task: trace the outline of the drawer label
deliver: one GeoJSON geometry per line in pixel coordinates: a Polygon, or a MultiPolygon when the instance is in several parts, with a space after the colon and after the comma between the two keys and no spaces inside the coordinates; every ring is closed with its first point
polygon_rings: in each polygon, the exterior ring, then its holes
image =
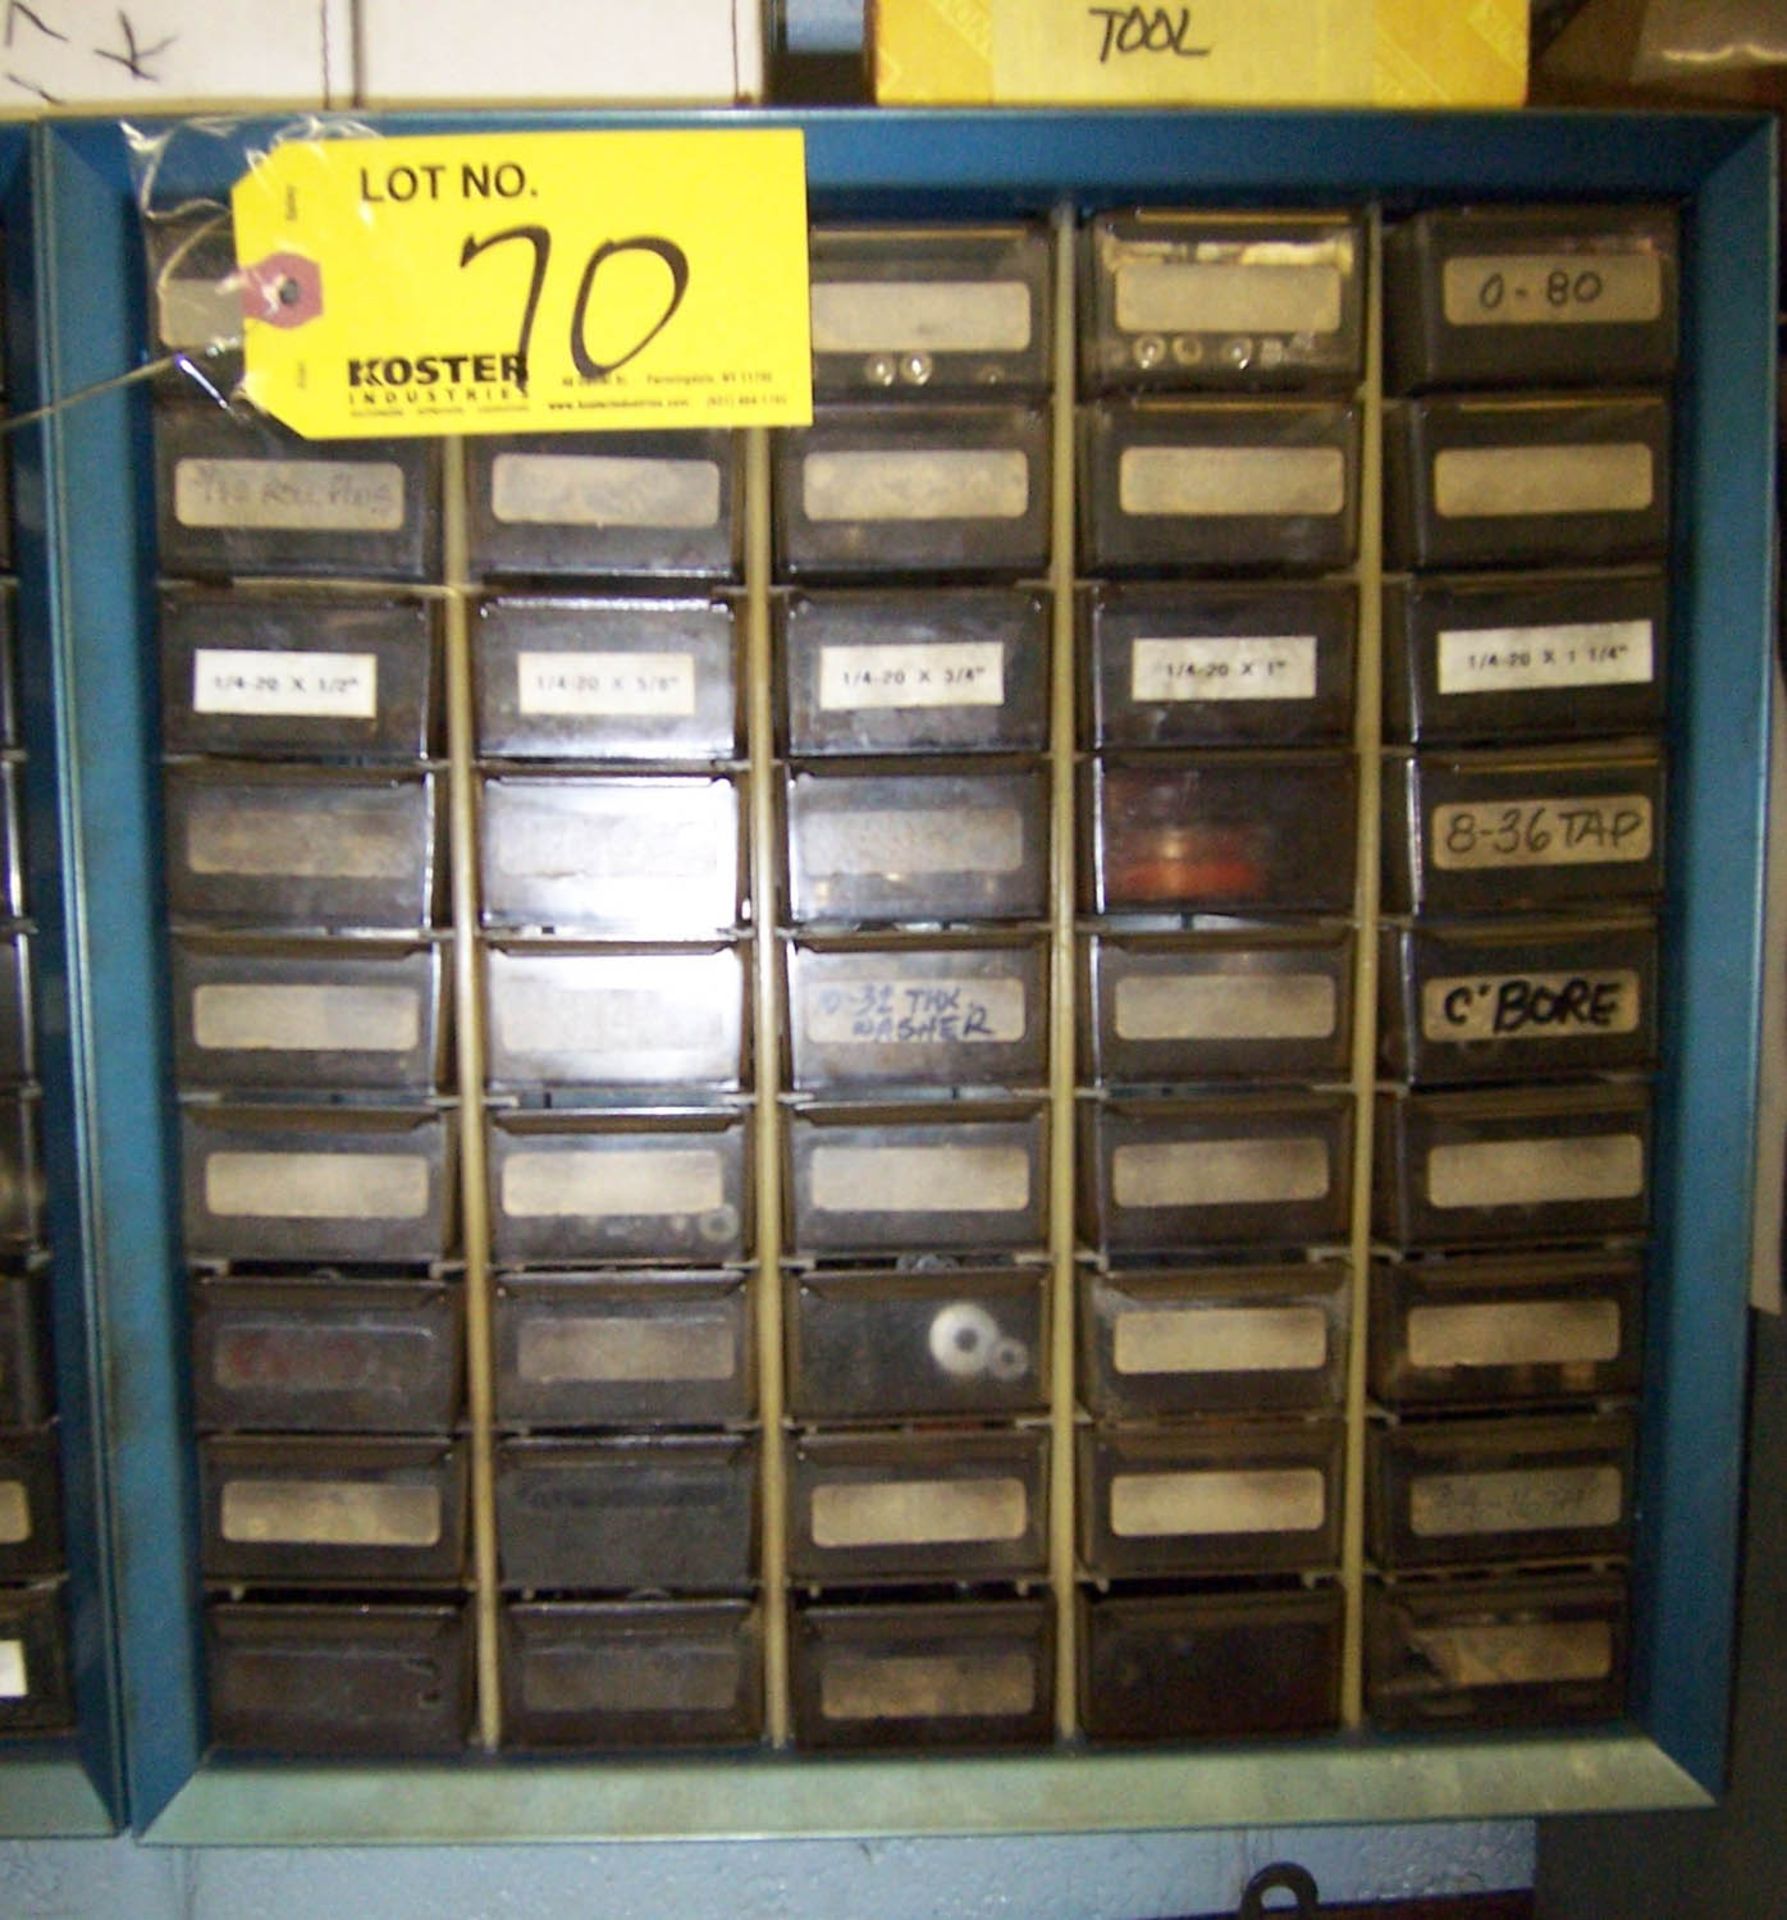
{"type": "Polygon", "coordinates": [[[1443,313],[1447,324],[1463,327],[1646,324],[1661,318],[1663,288],[1660,258],[1650,252],[1584,252],[1459,255],[1445,260],[1441,275],[1443,313]]]}
{"type": "Polygon", "coordinates": [[[493,518],[501,524],[604,528],[700,530],[718,526],[722,509],[722,469],[713,460],[508,452],[496,454],[491,469],[490,506],[493,518]]]}
{"type": "Polygon", "coordinates": [[[1032,298],[1029,286],[1021,280],[891,281],[816,280],[811,287],[812,345],[816,353],[869,353],[911,351],[1014,353],[1026,350],[1032,341],[1032,298]]]}
{"type": "Polygon", "coordinates": [[[1335,1032],[1338,1016],[1338,987],[1333,977],[1321,974],[1213,974],[1132,974],[1116,982],[1113,1019],[1117,1037],[1128,1042],[1191,1041],[1310,1040],[1330,1038],[1335,1032]]]}
{"type": "Polygon", "coordinates": [[[1024,1537],[1029,1521],[1028,1493],[1023,1480],[1011,1476],[980,1479],[916,1480],[823,1483],[813,1488],[811,1507],[812,1537],[818,1547],[832,1549],[869,1548],[887,1545],[914,1546],[1015,1541],[1024,1537]]]}
{"type": "Polygon", "coordinates": [[[429,1211],[429,1163],[422,1155],[351,1152],[285,1152],[215,1151],[205,1158],[205,1205],[218,1218],[400,1220],[421,1219],[429,1211]]]}
{"type": "Polygon", "coordinates": [[[736,980],[728,985],[728,1005],[711,996],[712,975],[697,979],[692,970],[687,997],[678,997],[673,982],[684,961],[672,955],[654,961],[661,977],[659,986],[565,987],[542,984],[537,977],[503,981],[492,995],[491,1012],[504,1049],[514,1052],[555,1056],[560,1071],[574,1059],[584,1072],[596,1060],[611,1069],[595,1077],[623,1079],[644,1069],[655,1077],[671,1054],[699,1054],[705,1058],[729,1046],[733,1017],[740,1014],[736,980]]]}
{"type": "Polygon", "coordinates": [[[1614,1662],[1614,1631],[1607,1621],[1575,1621],[1492,1624],[1412,1629],[1406,1637],[1410,1653],[1445,1682],[1461,1688],[1536,1685],[1603,1680],[1611,1676],[1614,1662]]]}
{"type": "Polygon", "coordinates": [[[1231,637],[1136,638],[1131,651],[1131,699],[1137,702],[1192,702],[1314,699],[1317,685],[1317,640],[1315,636],[1239,636],[1231,637]]]}
{"type": "Polygon", "coordinates": [[[403,1053],[415,1049],[421,1042],[422,1011],[419,993],[407,987],[218,984],[197,985],[192,998],[192,1027],[195,1044],[203,1050],[292,1052],[403,1053]]]}
{"type": "Polygon", "coordinates": [[[821,1713],[827,1720],[850,1721],[923,1720],[966,1717],[1019,1716],[1032,1712],[1037,1702],[1035,1661],[1023,1652],[985,1651],[970,1653],[923,1655],[832,1654],[824,1657],[820,1681],[821,1713]]]}
{"type": "Polygon", "coordinates": [[[599,1712],[655,1714],[725,1712],[734,1707],[740,1692],[740,1658],[736,1646],[705,1641],[644,1641],[628,1638],[611,1645],[583,1645],[568,1655],[558,1645],[523,1654],[520,1664],[520,1691],[529,1710],[553,1713],[599,1712]]]}
{"type": "Polygon", "coordinates": [[[15,1481],[0,1481],[0,1545],[15,1546],[30,1540],[33,1531],[29,1492],[23,1483],[15,1481]]]}
{"type": "Polygon", "coordinates": [[[1541,1040],[1632,1033],[1640,1019],[1640,978],[1634,969],[1612,969],[1601,971],[1444,976],[1426,982],[1422,997],[1422,1036],[1441,1042],[1499,1039],[1541,1040]]]}
{"type": "Polygon", "coordinates": [[[1309,1532],[1323,1527],[1327,1510],[1325,1475],[1315,1467],[1282,1469],[1204,1470],[1118,1474],[1111,1479],[1110,1521],[1113,1534],[1121,1538],[1309,1532]]]}
{"type": "Polygon", "coordinates": [[[418,1484],[383,1485],[370,1482],[256,1479],[227,1481],[221,1492],[220,1529],[224,1540],[240,1544],[399,1548],[427,1548],[438,1544],[442,1533],[441,1495],[435,1486],[418,1484]]]}
{"type": "Polygon", "coordinates": [[[273,1391],[285,1394],[362,1392],[393,1401],[435,1364],[436,1354],[427,1330],[390,1324],[357,1330],[340,1323],[302,1324],[291,1321],[249,1322],[220,1329],[214,1337],[211,1378],[225,1391],[273,1391]]]}
{"type": "Polygon", "coordinates": [[[889,449],[807,454],[802,467],[802,503],[807,520],[815,523],[956,521],[973,519],[1018,520],[1028,512],[1032,494],[1029,457],[1019,449],[889,449]]]}
{"type": "Polygon", "coordinates": [[[1414,1307],[1407,1316],[1408,1361],[1417,1368],[1536,1366],[1609,1363],[1619,1358],[1623,1320],[1617,1300],[1599,1298],[1564,1301],[1553,1300],[1414,1307]]]}
{"type": "Polygon", "coordinates": [[[155,293],[161,342],[165,350],[202,350],[214,342],[237,338],[242,328],[241,296],[234,272],[216,278],[198,274],[164,273],[156,282],[155,293]]]}
{"type": "Polygon", "coordinates": [[[1656,499],[1652,448],[1642,442],[1443,449],[1433,457],[1434,508],[1442,519],[1523,517],[1540,515],[1648,512],[1656,499]]]}
{"type": "Polygon", "coordinates": [[[373,654],[200,648],[193,655],[192,706],[197,714],[374,720],[377,713],[378,658],[373,654]]]}
{"type": "Polygon", "coordinates": [[[804,1024],[807,1039],[817,1046],[850,1046],[946,1047],[969,1044],[1022,1042],[1028,1030],[1025,986],[1021,980],[910,979],[895,977],[884,979],[867,978],[819,986],[808,1000],[804,1024]]]}
{"type": "Polygon", "coordinates": [[[1590,1465],[1431,1475],[1415,1478],[1410,1487],[1410,1526],[1419,1538],[1611,1528],[1620,1524],[1624,1511],[1624,1475],[1616,1465],[1590,1465]]]}
{"type": "Polygon", "coordinates": [[[601,652],[521,651],[517,661],[517,704],[524,716],[686,718],[696,714],[695,656],[686,652],[601,652]]]}
{"type": "Polygon", "coordinates": [[[838,1214],[876,1214],[1007,1213],[1024,1211],[1031,1203],[1031,1155],[1023,1145],[973,1145],[966,1139],[960,1144],[932,1146],[815,1146],[811,1157],[810,1190],[815,1211],[838,1214]]]}
{"type": "Polygon", "coordinates": [[[1427,1164],[1428,1199],[1433,1207],[1486,1209],[1559,1203],[1593,1203],[1635,1199],[1643,1193],[1645,1181],[1645,1142],[1638,1134],[1608,1134],[1588,1137],[1545,1137],[1445,1144],[1430,1148],[1427,1164]]]}
{"type": "Polygon", "coordinates": [[[997,641],[981,642],[945,642],[863,646],[823,646],[820,651],[819,704],[824,712],[1002,706],[1004,699],[1004,645],[997,641]]]}
{"type": "Polygon", "coordinates": [[[1131,516],[1265,517],[1338,515],[1346,504],[1347,462],[1337,447],[1236,447],[1200,445],[1185,447],[1147,446],[1124,448],[1119,457],[1119,504],[1122,512],[1131,516]]]}
{"type": "Polygon", "coordinates": [[[194,805],[185,825],[188,870],[196,874],[363,881],[406,879],[423,864],[419,841],[420,814],[339,802],[327,787],[288,806],[231,805],[238,795],[220,793],[194,805]]]}
{"type": "Polygon", "coordinates": [[[24,1641],[15,1639],[0,1639],[0,1699],[19,1699],[27,1697],[29,1690],[29,1675],[24,1641]]]}
{"type": "Polygon", "coordinates": [[[733,1327],[718,1314],[673,1322],[614,1316],[540,1317],[524,1320],[517,1338],[517,1369],[522,1380],[538,1385],[633,1383],[714,1382],[731,1380],[737,1371],[733,1327]]]}
{"type": "Polygon", "coordinates": [[[671,808],[628,808],[623,797],[610,806],[563,812],[524,803],[505,810],[492,851],[500,872],[509,877],[560,886],[585,881],[648,882],[657,892],[667,880],[711,880],[732,869],[737,855],[729,818],[700,795],[692,808],[684,799],[671,808]]]}
{"type": "Polygon", "coordinates": [[[667,1217],[715,1212],[725,1204],[724,1169],[720,1153],[712,1147],[663,1148],[617,1151],[594,1147],[570,1147],[552,1151],[515,1151],[504,1161],[501,1179],[502,1209],[511,1218],[667,1217]]]}
{"type": "Polygon", "coordinates": [[[1118,1208],[1169,1208],[1310,1202],[1328,1195],[1331,1183],[1329,1147],[1324,1137],[1292,1137],[1263,1139],[1219,1139],[1121,1145],[1113,1153],[1113,1194],[1118,1208]]]}
{"type": "Polygon", "coordinates": [[[1654,842],[1653,805],[1645,794],[1540,797],[1437,805],[1430,818],[1429,841],[1433,864],[1442,871],[1600,864],[1633,864],[1651,859],[1654,842]]]}
{"type": "Polygon", "coordinates": [[[179,525],[195,529],[309,532],[397,532],[405,525],[404,470],[394,462],[255,459],[188,457],[176,461],[174,511],[179,525]]]}
{"type": "Polygon", "coordinates": [[[1306,1371],[1325,1367],[1329,1357],[1328,1315],[1317,1306],[1187,1307],[1122,1309],[1114,1323],[1113,1352],[1115,1370],[1122,1375],[1189,1375],[1265,1371],[1306,1371]]]}
{"type": "MultiPolygon", "coordinates": [[[[1283,252],[1306,257],[1275,262],[1140,260],[1119,263],[1114,274],[1115,322],[1124,333],[1334,333],[1341,325],[1345,277],[1340,265],[1308,257],[1315,249],[1294,243],[1280,243],[1283,252]]],[[[1341,243],[1350,270],[1351,241],[1341,243]]]]}
{"type": "Polygon", "coordinates": [[[947,807],[943,808],[889,808],[814,814],[800,828],[807,868],[813,875],[857,878],[962,873],[1010,874],[1023,868],[1025,853],[1024,815],[1015,807],[947,807]]]}
{"type": "Polygon", "coordinates": [[[1437,634],[1437,686],[1441,695],[1510,692],[1592,686],[1649,684],[1654,676],[1654,628],[1650,619],[1628,621],[1446,630],[1437,634]]]}

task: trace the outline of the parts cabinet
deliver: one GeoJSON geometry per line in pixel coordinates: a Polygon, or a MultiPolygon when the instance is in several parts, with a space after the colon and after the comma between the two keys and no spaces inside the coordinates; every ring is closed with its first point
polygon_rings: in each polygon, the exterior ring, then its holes
{"type": "MultiPolygon", "coordinates": [[[[963,444],[943,409],[866,408],[811,440],[744,435],[729,523],[744,721],[738,759],[677,792],[717,792],[737,810],[739,883],[667,938],[744,955],[748,1038],[726,1038],[696,1108],[653,1121],[714,1159],[681,1261],[736,1300],[742,1271],[755,1336],[755,1418],[672,1439],[632,1434],[587,1445],[500,1436],[488,1338],[529,1277],[492,1270],[563,1258],[544,1227],[504,1243],[486,1191],[485,1076],[461,1053],[436,1125],[457,1139],[460,1215],[426,1257],[464,1255],[472,1694],[437,1594],[398,1621],[371,1608],[363,1651],[409,1670],[442,1663],[411,1751],[394,1761],[221,1756],[211,1750],[256,1701],[207,1699],[202,1503],[192,1430],[180,1136],[163,912],[163,714],[159,707],[152,395],[116,390],[55,413],[44,438],[52,740],[65,744],[64,863],[100,1309],[132,1819],[156,1840],[246,1842],[1034,1831],[1357,1820],[1697,1805],[1718,1788],[1728,1706],[1760,1001],[1761,868],[1770,641],[1774,147],[1760,120],[1707,116],[818,114],[384,119],[377,132],[497,131],[503,126],[800,125],[814,222],[1052,224],[1053,399],[999,412],[986,452],[999,471],[1053,476],[1000,518],[1009,546],[990,571],[1044,589],[1049,622],[1047,753],[1018,738],[988,771],[958,773],[1024,829],[994,836],[1011,892],[951,908],[996,923],[971,956],[1025,980],[1046,945],[1047,1070],[1024,1019],[987,1118],[949,1123],[871,1075],[873,1104],[784,1097],[826,1081],[825,1048],[785,1048],[789,978],[860,941],[865,858],[841,823],[897,817],[914,792],[883,721],[853,750],[879,755],[868,771],[816,771],[778,730],[777,622],[864,584],[861,552],[777,480],[801,448],[854,485],[869,469],[854,436],[890,412],[895,449],[921,457],[963,444]],[[1375,237],[1385,221],[1467,200],[1673,203],[1681,223],[1680,366],[1674,380],[1671,581],[1662,783],[1661,1067],[1656,1077],[1637,1454],[1621,1456],[1617,1549],[1631,1538],[1632,1652],[1624,1717],[1590,1687],[1572,1729],[1439,1732],[1419,1701],[1399,1723],[1363,1725],[1362,1672],[1371,1649],[1478,1630],[1453,1588],[1394,1613],[1368,1580],[1368,1484],[1383,1425],[1368,1421],[1386,448],[1375,237]],[[1144,207],[1353,211],[1373,237],[1363,379],[1305,449],[1357,475],[1356,494],[1293,565],[1332,568],[1356,507],[1356,710],[1330,717],[1356,749],[1249,747],[1247,809],[1269,808],[1288,780],[1338,838],[1309,877],[1307,909],[1351,930],[1323,1004],[1348,1010],[1352,1046],[1276,1097],[1333,1175],[1306,1236],[1344,1255],[1348,1278],[1312,1264],[1287,1309],[1338,1394],[1324,1421],[1271,1425],[1329,1573],[1258,1608],[1125,1581],[1180,1550],[1138,1546],[1117,1488],[1152,1460],[1151,1510],[1199,1513],[1185,1440],[1107,1442],[1076,1411],[1077,1308],[1095,1273],[1080,1255],[1132,1124],[1149,1152],[1181,1153],[1178,1101],[1094,1110],[1076,1092],[1080,1033],[1109,969],[1182,957],[1099,917],[1125,908],[1178,908],[1157,861],[1085,858],[1074,830],[1106,807],[1129,761],[1079,760],[1076,555],[1115,555],[1119,570],[1149,559],[1106,537],[1075,489],[1074,271],[1078,233],[1099,212],[1144,207]],[[999,1215],[999,1230],[964,1225],[962,1272],[1003,1310],[1018,1297],[1049,1360],[1007,1419],[953,1454],[934,1437],[803,1424],[825,1402],[823,1307],[902,1297],[825,1268],[833,1247],[885,1261],[908,1242],[813,1169],[882,1159],[921,1197],[966,1127],[986,1133],[959,1215],[999,1215]],[[654,1461],[701,1453],[728,1527],[689,1593],[653,1607],[502,1597],[497,1484],[505,1471],[550,1467],[594,1486],[626,1449],[654,1461]],[[731,1750],[664,1757],[515,1750],[593,1745],[585,1677],[616,1657],[686,1676],[701,1734],[731,1750]],[[934,1704],[972,1667],[968,1729],[1016,1751],[882,1753],[847,1764],[812,1751],[902,1689],[934,1704]],[[965,1591],[912,1606],[878,1583],[887,1539],[928,1540],[923,1504],[901,1488],[961,1483],[950,1499],[990,1529],[973,1551],[919,1557],[965,1591]],[[1220,1723],[1138,1747],[1156,1729],[1157,1674],[1243,1672],[1268,1743],[1229,1742],[1220,1723]],[[785,817],[840,858],[787,871],[785,817]],[[793,1351],[786,1324],[812,1309],[811,1345],[793,1351]]],[[[124,133],[105,123],[47,123],[36,137],[41,370],[57,394],[115,379],[147,338],[137,204],[124,133]]],[[[500,954],[540,932],[543,908],[478,923],[471,819],[482,778],[486,831],[524,775],[481,775],[464,621],[446,620],[447,750],[424,777],[438,783],[452,867],[435,926],[500,954]]],[[[221,197],[275,128],[182,128],[160,152],[160,196],[221,197]]],[[[1624,1645],[1617,1592],[1570,1588],[1554,1621],[1624,1645]]],[[[1174,456],[1172,404],[1109,410],[1131,453],[1174,456]]],[[[591,1166],[638,1118],[579,1114],[569,1132],[591,1166]]],[[[504,1112],[490,1159],[557,1125],[548,1112],[504,1112]]],[[[208,1610],[213,1645],[264,1629],[238,1596],[208,1610]]],[[[752,1344],[737,1323],[706,1340],[743,1390],[752,1344]]],[[[470,973],[455,973],[456,1026],[480,1020],[470,973]]],[[[447,528],[450,591],[477,527],[447,528]]],[[[478,468],[465,449],[442,449],[449,475],[478,468]]],[[[618,1699],[610,1724],[637,1724],[640,1699],[618,1699]]]]}

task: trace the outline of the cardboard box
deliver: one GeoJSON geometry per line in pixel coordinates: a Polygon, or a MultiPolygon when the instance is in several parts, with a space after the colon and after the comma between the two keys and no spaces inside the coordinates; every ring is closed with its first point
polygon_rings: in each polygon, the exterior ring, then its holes
{"type": "Polygon", "coordinates": [[[871,32],[873,91],[881,104],[1256,104],[1261,105],[1516,106],[1524,100],[1528,41],[1528,0],[1465,0],[1438,8],[1423,0],[1202,0],[1198,6],[1087,6],[1083,0],[874,0],[871,32]]]}

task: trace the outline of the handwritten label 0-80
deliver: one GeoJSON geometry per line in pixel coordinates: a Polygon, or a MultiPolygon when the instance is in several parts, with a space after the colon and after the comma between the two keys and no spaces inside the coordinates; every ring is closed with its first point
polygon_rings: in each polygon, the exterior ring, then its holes
{"type": "Polygon", "coordinates": [[[1313,699],[1316,693],[1317,643],[1315,636],[1246,636],[1198,638],[1138,638],[1133,642],[1131,660],[1131,698],[1138,702],[1186,702],[1313,699]]]}
{"type": "Polygon", "coordinates": [[[1649,620],[1441,631],[1437,639],[1437,685],[1441,695],[1521,691],[1599,685],[1648,684],[1653,676],[1653,629],[1649,620]]]}
{"type": "Polygon", "coordinates": [[[889,709],[1000,706],[1004,697],[1004,647],[994,642],[947,642],[868,646],[824,646],[820,652],[819,704],[823,711],[856,711],[889,709]]]}
{"type": "Polygon", "coordinates": [[[1543,326],[1655,322],[1662,312],[1661,260],[1653,253],[1546,253],[1460,256],[1445,261],[1442,271],[1442,301],[1446,321],[1453,326],[1543,326]]]}
{"type": "Polygon", "coordinates": [[[275,652],[247,649],[199,649],[194,654],[192,703],[195,714],[350,719],[373,719],[377,710],[377,656],[323,652],[275,652]]]}

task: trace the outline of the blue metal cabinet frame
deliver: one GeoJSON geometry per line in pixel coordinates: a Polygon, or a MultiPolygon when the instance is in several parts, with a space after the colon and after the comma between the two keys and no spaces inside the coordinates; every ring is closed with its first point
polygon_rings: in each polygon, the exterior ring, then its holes
{"type": "MultiPolygon", "coordinates": [[[[9,436],[15,550],[20,738],[27,751],[24,776],[26,900],[37,929],[32,948],[46,1237],[52,1250],[49,1286],[68,1569],[68,1613],[76,1727],[72,1737],[0,1743],[0,1836],[104,1835],[121,1825],[124,1807],[123,1755],[112,1608],[103,1398],[105,1342],[102,1305],[90,1287],[97,1196],[91,1152],[95,1092],[86,1040],[79,872],[74,824],[79,788],[62,681],[66,655],[51,645],[62,602],[51,572],[47,504],[57,491],[49,432],[27,423],[9,436]]],[[[4,233],[6,363],[10,411],[34,410],[52,382],[40,295],[48,240],[28,127],[0,131],[0,227],[4,233]]]]}
{"type": "MultiPolygon", "coordinates": [[[[1758,1037],[1771,605],[1775,226],[1773,126],[1752,116],[732,113],[389,118],[386,133],[559,126],[798,125],[806,129],[812,204],[822,216],[981,214],[1135,202],[1284,204],[1379,199],[1389,208],[1481,198],[1648,197],[1682,202],[1685,254],[1676,509],[1677,583],[1671,698],[1667,1056],[1659,1087],[1657,1262],[1644,1407],[1638,1663],[1630,1724],[1601,1733],[1403,1740],[1363,1735],[1270,1748],[842,1762],[789,1757],[539,1764],[471,1757],[452,1765],[337,1768],[207,1761],[202,1753],[195,1504],[189,1459],[170,1080],[163,1036],[152,604],[153,522],[142,392],[112,394],[57,414],[50,438],[59,721],[76,785],[70,870],[86,1107],[96,1151],[94,1252],[106,1329],[132,1818],[158,1840],[468,1840],[846,1833],[977,1833],[1421,1818],[1700,1804],[1719,1787],[1726,1735],[1736,1561],[1758,1037]]],[[[114,377],[135,363],[143,330],[134,209],[123,135],[109,123],[48,122],[41,130],[47,368],[57,394],[114,377]]],[[[253,125],[180,138],[165,153],[160,190],[222,191],[272,129],[253,125]]]]}

